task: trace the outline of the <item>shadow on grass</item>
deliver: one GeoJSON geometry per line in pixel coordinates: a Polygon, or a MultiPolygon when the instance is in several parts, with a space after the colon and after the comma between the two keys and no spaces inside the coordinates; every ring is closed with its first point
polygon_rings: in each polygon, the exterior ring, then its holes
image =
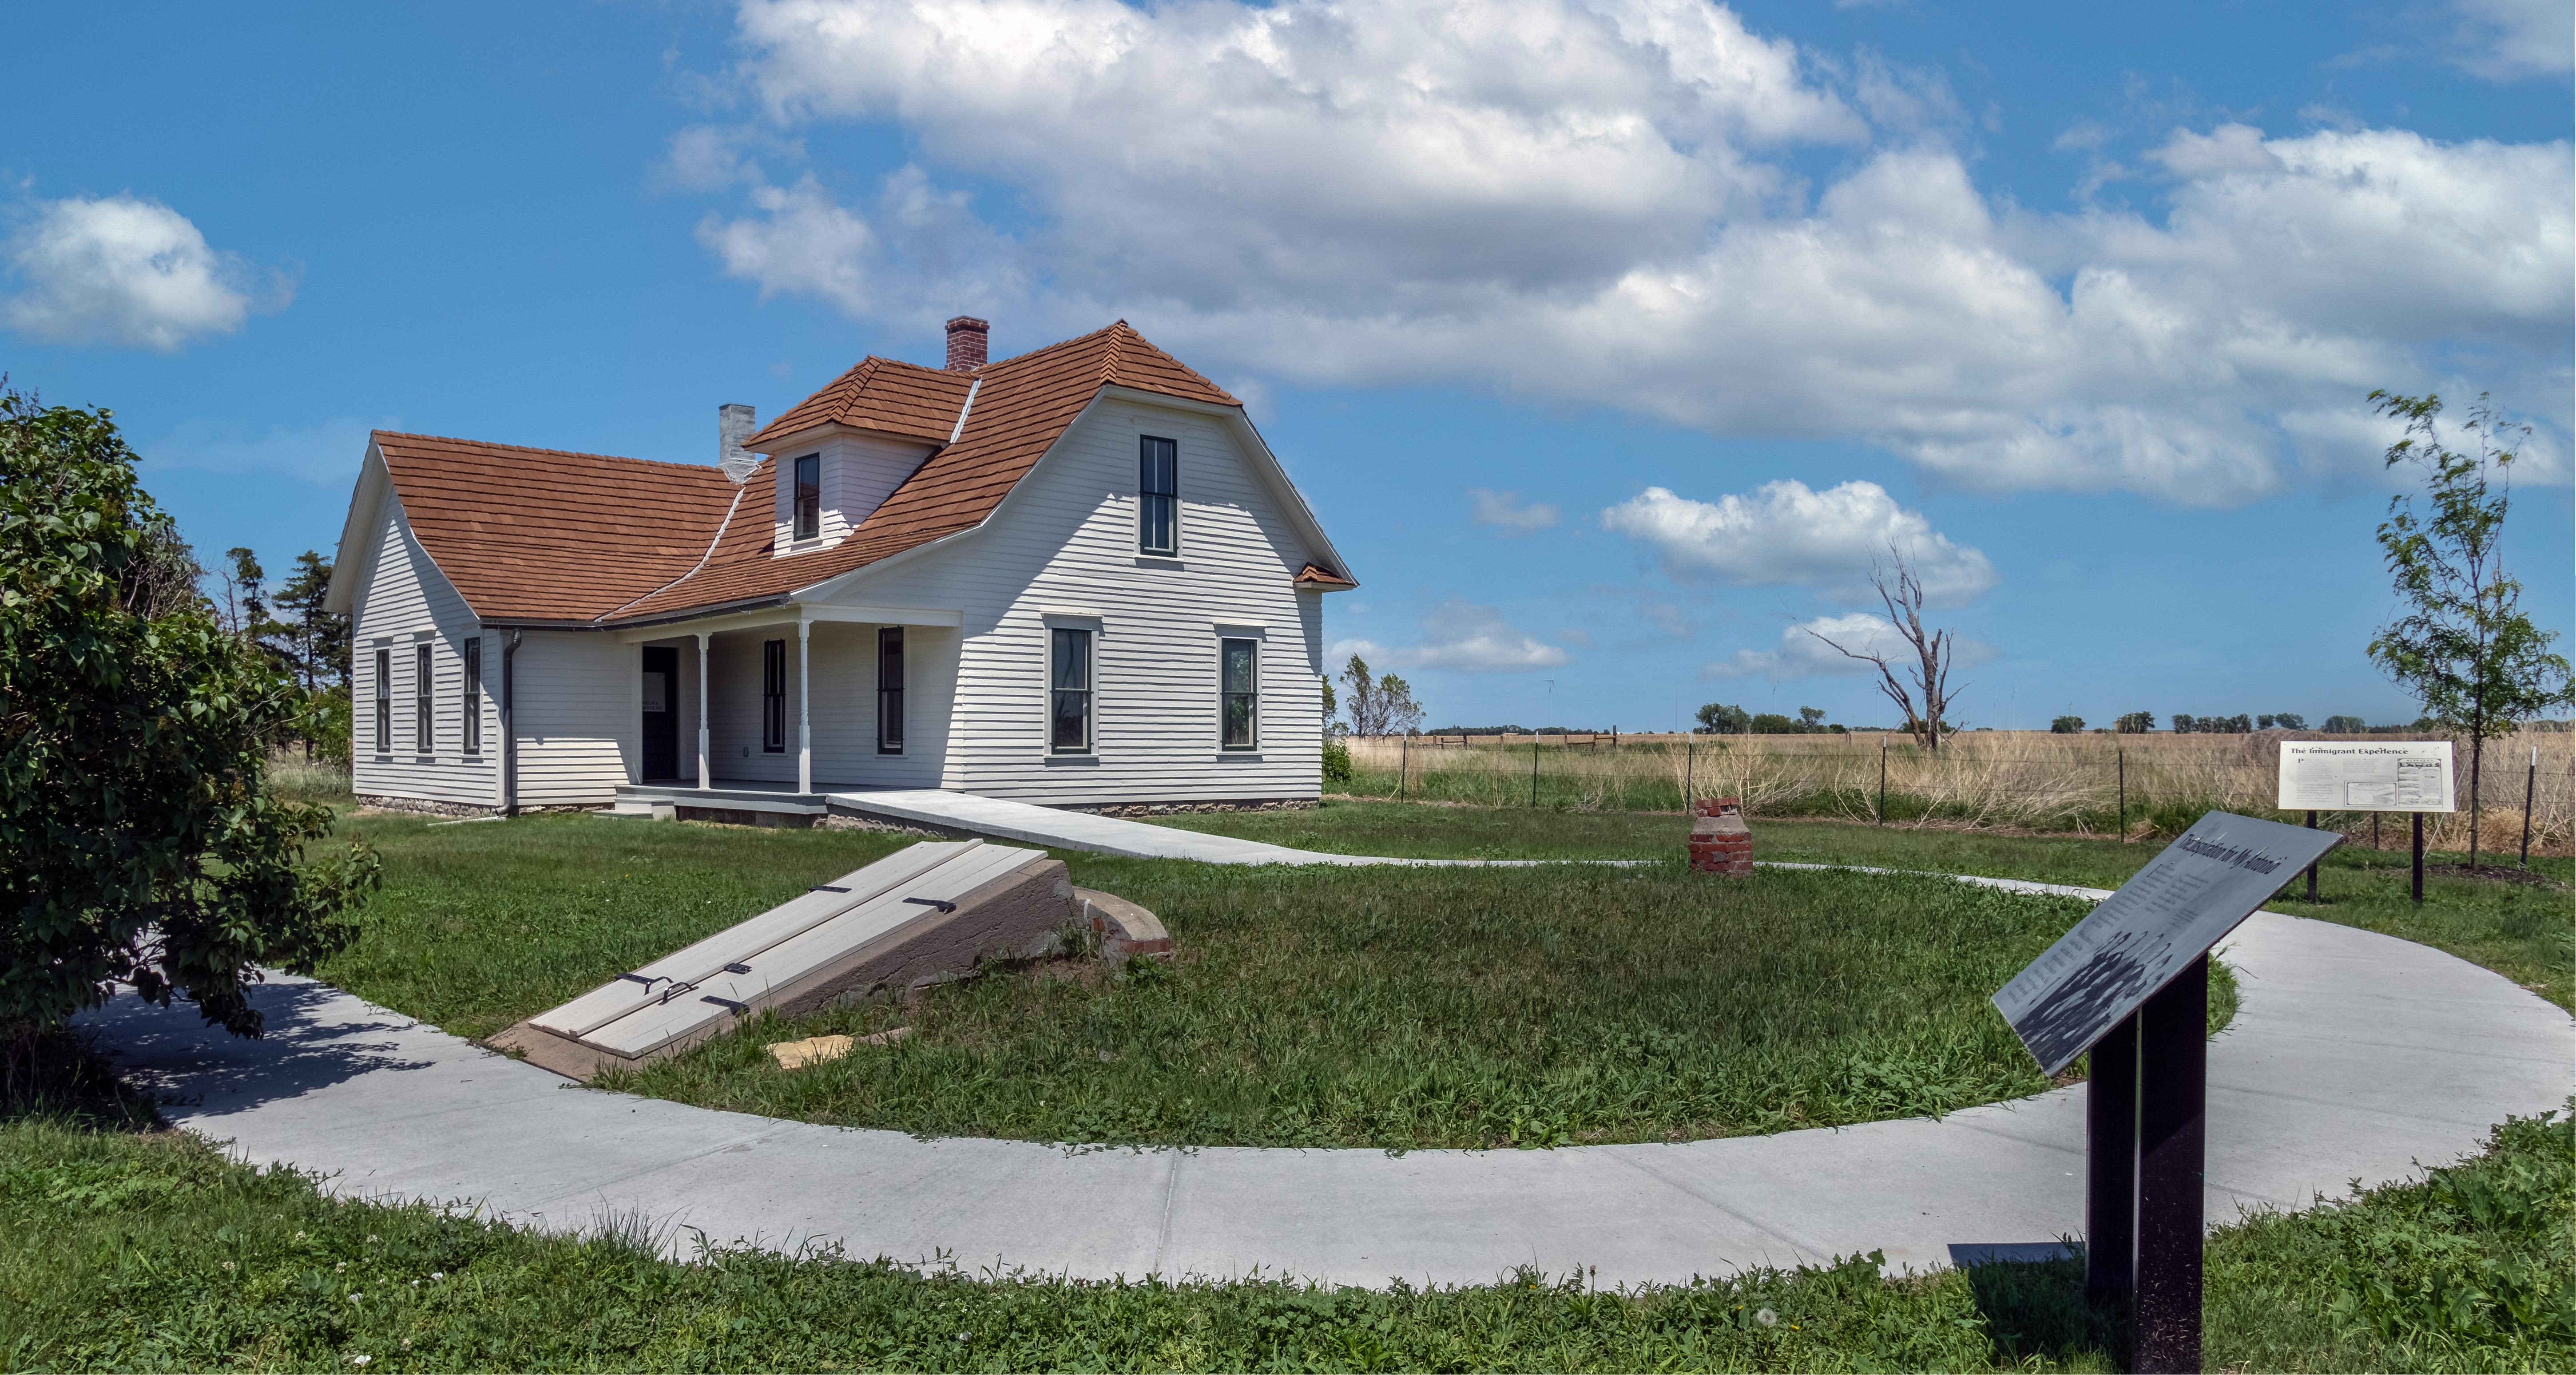
{"type": "Polygon", "coordinates": [[[2010,1367],[2037,1357],[2055,1368],[2119,1370],[2130,1339],[2129,1314],[2126,1300],[2094,1301],[2085,1293],[2084,1262],[2079,1255],[2043,1261],[1992,1260],[1965,1267],[1977,1310],[1984,1316],[1998,1366],[2010,1367]]]}
{"type": "Polygon", "coordinates": [[[39,1118],[89,1130],[143,1132],[162,1126],[153,1098],[121,1080],[115,1067],[98,1054],[86,1032],[68,1028],[41,1028],[22,1025],[0,1027],[0,1123],[39,1118]]]}

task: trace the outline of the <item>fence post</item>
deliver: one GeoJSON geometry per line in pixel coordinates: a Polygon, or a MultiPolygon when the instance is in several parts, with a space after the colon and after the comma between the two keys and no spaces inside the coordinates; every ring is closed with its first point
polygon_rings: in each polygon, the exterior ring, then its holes
{"type": "Polygon", "coordinates": [[[1686,737],[1686,759],[1685,776],[1682,791],[1683,810],[1687,813],[1691,812],[1692,793],[1695,780],[1695,737],[1686,737]]]}
{"type": "Polygon", "coordinates": [[[1540,736],[1534,731],[1533,736],[1533,764],[1531,778],[1531,806],[1535,809],[1538,805],[1538,795],[1540,756],[1540,736]]]}
{"type": "Polygon", "coordinates": [[[2124,749],[2115,742],[2115,764],[2118,781],[2118,804],[2120,840],[2123,844],[2128,842],[2126,823],[2125,788],[2125,758],[2124,749]]]}
{"type": "Polygon", "coordinates": [[[1874,819],[1874,824],[1883,825],[1885,805],[1887,773],[1888,739],[1883,733],[1882,742],[1881,773],[1874,819]]]}
{"type": "Polygon", "coordinates": [[[2521,844],[2521,852],[2518,868],[2527,870],[2531,828],[2531,814],[2535,799],[2537,756],[2537,748],[2531,747],[2529,770],[2527,774],[2525,807],[2521,844]]]}
{"type": "Polygon", "coordinates": [[[1400,747],[1399,788],[1396,800],[1402,801],[1405,795],[1407,772],[1409,768],[1409,737],[1399,737],[1400,747]]]}

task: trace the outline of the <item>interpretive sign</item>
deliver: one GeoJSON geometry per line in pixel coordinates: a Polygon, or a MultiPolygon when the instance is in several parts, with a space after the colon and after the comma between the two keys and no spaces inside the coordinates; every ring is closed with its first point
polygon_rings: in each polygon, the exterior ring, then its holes
{"type": "Polygon", "coordinates": [[[2278,807],[2287,810],[2421,812],[2455,812],[2453,788],[2453,748],[2449,741],[2391,741],[2387,742],[2284,742],[2280,747],[2278,807]]]}
{"type": "Polygon", "coordinates": [[[2272,896],[2292,874],[2316,860],[2342,838],[2338,832],[2313,830],[2211,811],[1991,998],[2046,1074],[2058,1073],[2272,896]]]}

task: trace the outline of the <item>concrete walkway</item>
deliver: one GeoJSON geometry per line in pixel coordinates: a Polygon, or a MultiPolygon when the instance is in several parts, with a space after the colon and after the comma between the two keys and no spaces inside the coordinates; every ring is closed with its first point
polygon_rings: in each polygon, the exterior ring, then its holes
{"type": "Polygon", "coordinates": [[[831,810],[937,829],[1128,858],[1181,859],[1220,864],[1262,864],[1523,866],[1564,861],[1396,858],[1328,854],[1107,816],[941,790],[841,791],[824,795],[831,810]]]}
{"type": "MultiPolygon", "coordinates": [[[[821,1240],[856,1256],[1013,1267],[1080,1277],[1281,1274],[1357,1284],[1488,1282],[1517,1266],[1595,1266],[1602,1282],[1664,1281],[1883,1250],[1891,1271],[1947,1264],[1955,1246],[2043,1242],[2082,1230],[2080,1088],[1928,1119],[1679,1144],[1484,1152],[1260,1149],[1094,1150],[812,1126],[586,1090],[320,984],[282,979],[256,992],[271,1034],[248,1043],[205,1030],[193,1014],[123,999],[84,1020],[138,1080],[175,1097],[166,1115],[252,1159],[322,1172],[343,1195],[470,1202],[525,1224],[574,1232],[646,1220],[685,1252],[693,1236],[786,1249],[821,1240]]],[[[2475,1151],[2490,1123],[2558,1108],[2570,1092],[2576,1022],[2500,976],[2423,946],[2337,925],[2260,912],[2221,948],[2240,976],[2241,1012],[2212,1048],[2208,1215],[2221,1223],[2245,1208],[2298,1206],[2475,1151]]]]}

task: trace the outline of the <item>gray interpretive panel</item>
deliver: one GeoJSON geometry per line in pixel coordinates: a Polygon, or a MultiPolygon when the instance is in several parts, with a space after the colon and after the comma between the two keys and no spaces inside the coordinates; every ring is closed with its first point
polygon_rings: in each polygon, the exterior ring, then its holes
{"type": "Polygon", "coordinates": [[[1991,998],[2046,1074],[2056,1074],[2239,924],[2296,873],[2315,861],[2341,839],[2339,832],[2309,829],[2216,811],[2207,814],[1991,998]]]}

